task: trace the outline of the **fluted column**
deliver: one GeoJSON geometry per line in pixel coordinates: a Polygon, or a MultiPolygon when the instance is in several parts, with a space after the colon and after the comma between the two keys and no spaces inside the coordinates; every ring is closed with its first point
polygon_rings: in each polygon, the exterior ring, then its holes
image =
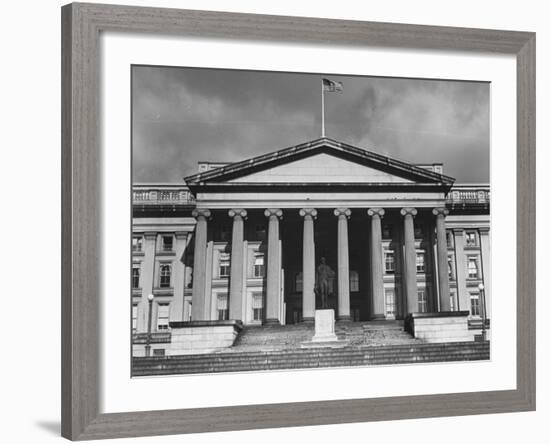
{"type": "Polygon", "coordinates": [[[371,218],[371,240],[370,245],[371,249],[370,253],[371,263],[371,282],[372,286],[371,293],[371,317],[374,319],[385,319],[385,313],[384,289],[383,272],[382,238],[381,219],[385,213],[384,209],[378,208],[370,208],[367,213],[371,218]]]}
{"type": "Polygon", "coordinates": [[[448,265],[448,259],[446,233],[445,222],[445,217],[449,212],[444,208],[434,208],[432,211],[436,218],[437,255],[438,267],[437,266],[438,274],[439,304],[439,310],[443,312],[450,311],[450,295],[449,288],[448,265]]]}
{"type": "Polygon", "coordinates": [[[211,217],[211,212],[207,209],[196,209],[191,213],[196,219],[194,254],[193,277],[192,302],[192,320],[209,320],[209,315],[206,309],[206,269],[207,225],[207,219],[211,217]]]}
{"type": "Polygon", "coordinates": [[[466,274],[466,259],[464,251],[464,232],[463,228],[453,228],[454,240],[454,245],[456,265],[456,279],[458,291],[458,310],[465,311],[470,311],[470,299],[467,291],[466,274]]]}
{"type": "Polygon", "coordinates": [[[268,219],[268,247],[267,270],[266,308],[266,324],[280,324],[279,314],[281,309],[280,304],[281,291],[280,293],[280,257],[279,226],[279,220],[283,214],[281,209],[266,209],[264,214],[268,219]]]}
{"type": "Polygon", "coordinates": [[[231,209],[228,213],[233,219],[233,224],[231,248],[230,275],[229,310],[229,318],[233,320],[244,320],[243,305],[243,278],[244,256],[244,220],[248,214],[245,209],[231,209]]]}
{"type": "Polygon", "coordinates": [[[187,240],[188,232],[175,232],[175,250],[176,256],[173,269],[173,282],[174,294],[173,301],[170,308],[170,322],[179,321],[183,321],[184,309],[185,267],[183,260],[186,247],[187,247],[187,240]]]}
{"type": "Polygon", "coordinates": [[[315,278],[315,256],[314,233],[314,220],[317,215],[317,210],[312,208],[306,208],[300,210],[299,214],[304,218],[303,231],[303,260],[302,309],[302,317],[304,321],[310,322],[314,320],[315,304],[315,296],[314,292],[315,278]]]}
{"type": "Polygon", "coordinates": [[[414,215],[415,217],[418,211],[414,208],[401,208],[401,214],[404,218],[404,277],[407,314],[413,313],[418,311],[418,302],[416,274],[416,253],[414,233],[414,215]]]}
{"type": "Polygon", "coordinates": [[[338,217],[337,248],[338,274],[338,311],[337,318],[340,320],[350,320],[350,301],[349,278],[349,252],[348,229],[348,219],[351,214],[351,210],[346,208],[339,208],[334,210],[334,214],[338,217]]]}
{"type": "Polygon", "coordinates": [[[156,240],[158,236],[157,232],[145,232],[143,238],[143,248],[144,256],[141,265],[141,274],[140,278],[141,282],[142,293],[140,302],[138,306],[137,329],[138,332],[147,332],[147,326],[149,306],[148,296],[153,293],[154,283],[154,277],[156,246],[156,240]]]}
{"type": "Polygon", "coordinates": [[[483,281],[485,289],[485,300],[486,316],[490,319],[491,311],[491,277],[490,254],[491,247],[490,242],[490,232],[489,227],[483,227],[479,229],[480,237],[481,252],[482,266],[482,273],[483,281]]]}

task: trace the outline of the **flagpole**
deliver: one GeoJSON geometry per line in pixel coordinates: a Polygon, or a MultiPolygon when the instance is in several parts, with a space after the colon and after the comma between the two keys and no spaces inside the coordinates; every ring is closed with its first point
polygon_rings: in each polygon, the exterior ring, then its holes
{"type": "Polygon", "coordinates": [[[325,105],[324,86],[323,79],[321,79],[321,85],[322,105],[322,136],[324,139],[325,135],[325,105]]]}

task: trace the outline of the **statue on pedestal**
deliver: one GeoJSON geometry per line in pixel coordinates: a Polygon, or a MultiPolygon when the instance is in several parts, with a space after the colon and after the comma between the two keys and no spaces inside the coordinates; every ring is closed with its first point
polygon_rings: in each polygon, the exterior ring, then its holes
{"type": "Polygon", "coordinates": [[[316,286],[317,292],[319,292],[321,296],[321,308],[324,309],[328,308],[328,298],[330,286],[329,287],[329,282],[335,275],[334,271],[327,265],[324,257],[321,257],[320,263],[316,271],[316,281],[317,285],[316,286]]]}

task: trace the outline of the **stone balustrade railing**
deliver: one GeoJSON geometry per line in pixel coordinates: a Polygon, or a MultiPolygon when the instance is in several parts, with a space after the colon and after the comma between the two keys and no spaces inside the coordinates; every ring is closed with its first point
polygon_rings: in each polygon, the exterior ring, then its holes
{"type": "Polygon", "coordinates": [[[195,199],[190,192],[187,187],[183,186],[167,185],[137,185],[133,187],[133,204],[158,204],[191,205],[195,203],[195,199]]]}
{"type": "Polygon", "coordinates": [[[447,204],[456,205],[481,204],[486,205],[490,204],[490,189],[488,185],[454,185],[446,197],[447,204]]]}
{"type": "MultiPolygon", "coordinates": [[[[187,187],[180,185],[161,185],[153,184],[151,185],[135,185],[133,188],[133,204],[168,204],[191,205],[195,204],[195,200],[187,187]]],[[[486,205],[490,203],[490,189],[488,185],[459,185],[452,186],[446,198],[447,204],[454,205],[482,204],[486,205]]]]}

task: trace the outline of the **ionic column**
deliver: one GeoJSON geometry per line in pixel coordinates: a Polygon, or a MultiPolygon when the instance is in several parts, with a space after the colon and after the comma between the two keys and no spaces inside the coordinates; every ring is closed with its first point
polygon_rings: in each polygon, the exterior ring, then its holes
{"type": "Polygon", "coordinates": [[[303,321],[310,322],[314,320],[315,304],[315,296],[314,292],[315,278],[315,256],[314,233],[314,220],[317,215],[317,210],[312,208],[306,208],[300,210],[299,214],[304,218],[303,231],[303,280],[302,289],[303,293],[302,298],[302,315],[303,321]]]}
{"type": "Polygon", "coordinates": [[[149,306],[148,296],[153,293],[156,246],[157,232],[146,232],[143,236],[143,250],[144,254],[142,263],[141,264],[141,276],[140,276],[142,292],[140,302],[138,306],[137,321],[137,332],[146,332],[147,330],[149,306]]]}
{"type": "Polygon", "coordinates": [[[450,297],[449,288],[448,265],[448,259],[446,233],[445,222],[445,217],[449,212],[444,208],[434,208],[432,211],[436,218],[437,255],[438,267],[437,266],[438,274],[439,304],[439,308],[441,312],[445,312],[450,311],[450,297]]]}
{"type": "Polygon", "coordinates": [[[491,284],[490,249],[491,249],[490,242],[490,232],[489,227],[483,227],[479,228],[481,251],[482,272],[482,276],[485,289],[485,300],[486,314],[487,318],[490,318],[491,310],[491,284]]]}
{"type": "Polygon", "coordinates": [[[206,310],[206,277],[207,219],[211,217],[211,212],[206,209],[196,209],[191,213],[196,219],[194,254],[193,277],[192,302],[192,320],[209,320],[209,314],[206,310]]]}
{"type": "Polygon", "coordinates": [[[228,213],[233,219],[233,224],[231,248],[230,277],[229,308],[229,318],[232,320],[244,320],[243,305],[243,278],[244,256],[244,220],[247,214],[246,210],[242,209],[231,209],[228,213]]]}
{"type": "Polygon", "coordinates": [[[266,324],[279,324],[280,304],[280,257],[279,226],[279,220],[283,214],[281,209],[266,209],[264,215],[269,218],[268,227],[268,247],[267,270],[266,308],[266,324]]]}
{"type": "Polygon", "coordinates": [[[418,211],[414,208],[401,208],[401,214],[404,218],[404,278],[407,314],[418,312],[416,269],[416,253],[414,233],[414,215],[415,217],[418,211]]]}
{"type": "Polygon", "coordinates": [[[382,238],[381,219],[385,213],[384,209],[378,208],[370,208],[367,213],[371,218],[371,240],[370,244],[371,272],[372,293],[371,306],[371,317],[375,319],[385,319],[385,313],[384,289],[383,272],[382,238]]]}
{"type": "Polygon", "coordinates": [[[170,308],[170,321],[183,321],[184,307],[185,270],[185,265],[183,261],[185,251],[187,244],[187,240],[188,232],[175,232],[175,249],[176,255],[174,263],[174,277],[173,275],[174,283],[173,285],[174,289],[174,298],[170,308]]]}
{"type": "Polygon", "coordinates": [[[338,320],[350,320],[350,302],[349,279],[349,261],[348,222],[352,210],[345,208],[334,209],[334,215],[338,217],[337,255],[338,267],[338,320]]]}
{"type": "Polygon", "coordinates": [[[465,311],[470,311],[470,299],[467,291],[466,278],[466,258],[464,252],[464,232],[463,228],[453,228],[454,240],[454,245],[456,265],[456,277],[458,292],[458,310],[465,311]]]}

